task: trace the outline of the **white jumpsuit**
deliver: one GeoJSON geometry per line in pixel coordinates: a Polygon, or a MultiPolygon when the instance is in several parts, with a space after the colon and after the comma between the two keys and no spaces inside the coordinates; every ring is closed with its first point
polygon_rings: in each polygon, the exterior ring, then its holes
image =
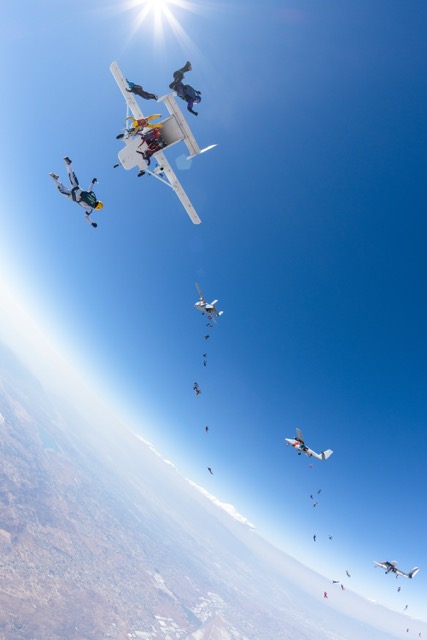
{"type": "MultiPolygon", "coordinates": [[[[54,182],[60,193],[70,199],[71,199],[85,209],[86,216],[85,217],[88,222],[93,225],[93,224],[89,217],[93,210],[94,209],[81,199],[81,195],[84,191],[80,186],[77,177],[72,168],[72,163],[65,162],[68,175],[71,186],[71,189],[66,188],[55,175],[49,174],[54,182]]],[[[86,192],[91,192],[97,179],[93,179],[86,192]]]]}

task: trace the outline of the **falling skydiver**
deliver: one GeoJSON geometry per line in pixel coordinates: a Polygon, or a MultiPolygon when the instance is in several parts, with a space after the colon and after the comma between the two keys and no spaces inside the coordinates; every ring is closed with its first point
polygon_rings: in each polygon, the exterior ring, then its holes
{"type": "Polygon", "coordinates": [[[85,209],[85,218],[93,228],[97,228],[97,223],[93,222],[89,217],[93,210],[101,210],[103,207],[103,203],[98,200],[92,189],[97,181],[96,177],[93,179],[89,186],[87,191],[83,190],[79,185],[77,177],[72,168],[72,162],[69,157],[65,156],[64,159],[71,187],[71,189],[69,189],[62,184],[59,179],[59,176],[53,172],[49,173],[57,188],[60,193],[78,204],[85,209]]]}
{"type": "Polygon", "coordinates": [[[191,63],[188,60],[184,67],[174,72],[173,76],[174,80],[169,86],[173,91],[175,91],[180,98],[187,102],[187,109],[193,114],[197,116],[199,112],[195,112],[192,107],[196,103],[201,103],[201,92],[194,89],[190,84],[183,85],[184,74],[192,69],[191,63]]]}
{"type": "Polygon", "coordinates": [[[141,85],[136,84],[126,79],[126,81],[130,87],[126,89],[127,92],[131,92],[141,97],[146,100],[148,100],[152,99],[157,100],[158,96],[155,94],[150,93],[144,90],[141,85]]]}

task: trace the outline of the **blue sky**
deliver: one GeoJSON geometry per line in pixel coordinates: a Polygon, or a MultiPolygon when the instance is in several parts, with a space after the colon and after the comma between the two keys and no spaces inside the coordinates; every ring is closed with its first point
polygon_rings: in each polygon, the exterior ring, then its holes
{"type": "MultiPolygon", "coordinates": [[[[44,0],[23,10],[13,1],[3,6],[1,24],[3,96],[0,108],[3,155],[1,160],[2,230],[0,241],[2,276],[38,324],[87,380],[187,475],[248,517],[262,533],[321,572],[343,580],[349,568],[353,589],[386,604],[421,614],[427,583],[425,488],[426,359],[425,240],[427,230],[425,184],[426,43],[427,8],[424,2],[365,1],[248,2],[167,4],[180,28],[173,29],[164,14],[157,18],[154,10],[138,25],[140,5],[125,11],[125,2],[74,1],[71,5],[44,0]],[[219,146],[180,171],[175,163],[186,147],[172,149],[169,158],[203,222],[193,227],[173,193],[148,177],[112,168],[121,147],[115,137],[124,124],[125,105],[108,67],[116,59],[127,77],[160,95],[167,92],[172,72],[190,59],[194,68],[187,80],[203,92],[198,116],[187,119],[201,147],[216,142],[219,146]],[[105,205],[96,232],[87,225],[79,208],[57,194],[47,173],[54,170],[65,180],[63,157],[68,154],[83,185],[98,177],[97,194],[105,205]],[[310,465],[283,444],[298,425],[315,451],[331,447],[335,453],[327,463],[310,465]],[[207,299],[219,298],[224,314],[206,342],[204,320],[192,307],[197,298],[194,282],[199,282],[207,299]],[[395,579],[373,568],[373,560],[396,559],[404,570],[420,565],[421,573],[398,593],[395,579]],[[309,494],[322,488],[318,508],[312,509],[309,494]],[[196,399],[191,388],[197,380],[203,393],[196,399]]],[[[144,114],[155,113],[158,104],[140,101],[144,114]]]]}

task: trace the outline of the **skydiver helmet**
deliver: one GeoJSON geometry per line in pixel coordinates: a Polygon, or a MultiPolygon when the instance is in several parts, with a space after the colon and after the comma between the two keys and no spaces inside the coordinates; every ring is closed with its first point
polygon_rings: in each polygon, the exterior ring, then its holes
{"type": "Polygon", "coordinates": [[[101,210],[103,207],[104,206],[102,202],[101,201],[97,201],[97,203],[94,208],[96,210],[101,210]]]}

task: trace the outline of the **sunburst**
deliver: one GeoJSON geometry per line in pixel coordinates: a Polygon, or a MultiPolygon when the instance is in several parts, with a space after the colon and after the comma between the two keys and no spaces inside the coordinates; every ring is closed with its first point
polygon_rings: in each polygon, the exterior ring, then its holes
{"type": "Polygon", "coordinates": [[[122,4],[123,10],[132,12],[134,14],[133,29],[133,33],[139,30],[148,19],[152,20],[154,28],[154,36],[162,34],[165,22],[169,26],[178,39],[182,39],[185,33],[179,21],[175,16],[172,10],[173,7],[198,14],[202,9],[202,4],[196,0],[128,0],[122,4]]]}

